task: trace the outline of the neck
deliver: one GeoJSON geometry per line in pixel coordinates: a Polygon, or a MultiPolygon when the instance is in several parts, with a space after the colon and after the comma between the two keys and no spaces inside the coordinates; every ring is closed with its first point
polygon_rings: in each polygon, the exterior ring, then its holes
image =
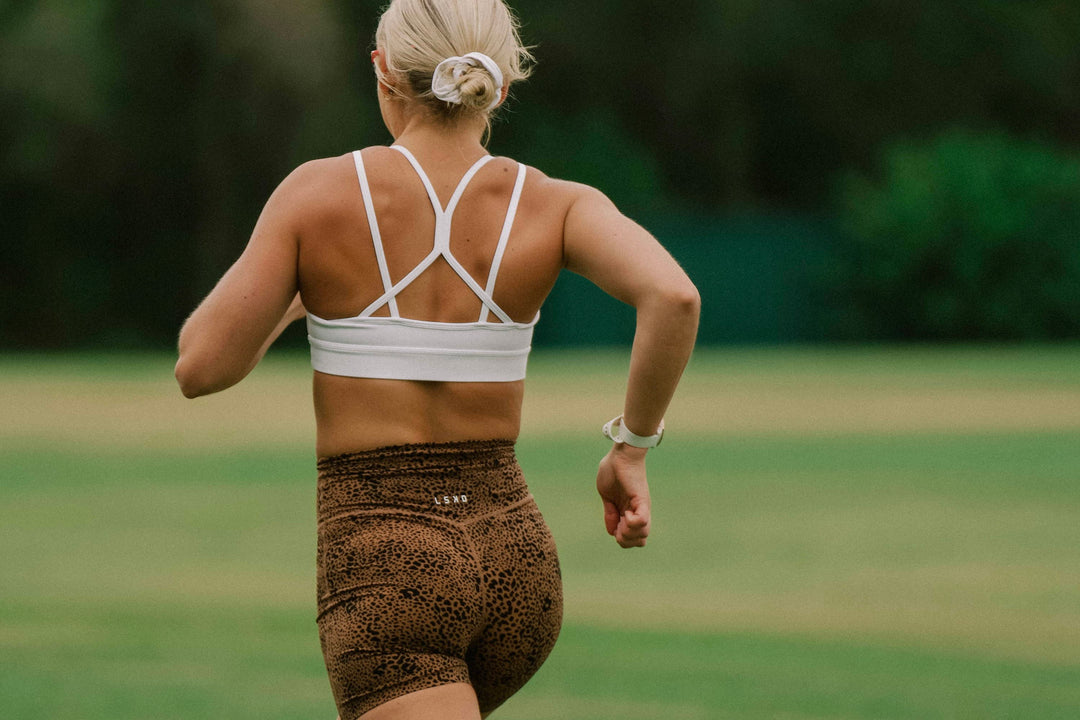
{"type": "Polygon", "coordinates": [[[406,146],[415,153],[431,159],[436,162],[458,159],[463,160],[473,160],[488,153],[481,142],[486,125],[482,118],[467,119],[451,124],[435,121],[424,115],[418,114],[405,119],[401,131],[395,134],[395,142],[406,146]]]}

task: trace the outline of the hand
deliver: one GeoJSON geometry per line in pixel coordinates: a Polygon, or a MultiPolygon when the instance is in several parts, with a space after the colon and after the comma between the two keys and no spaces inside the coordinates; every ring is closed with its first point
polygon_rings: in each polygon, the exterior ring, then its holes
{"type": "Polygon", "coordinates": [[[622,548],[644,547],[649,533],[651,512],[651,503],[646,476],[645,460],[646,450],[617,443],[600,463],[597,478],[597,489],[603,501],[605,526],[608,534],[613,536],[622,548]]]}

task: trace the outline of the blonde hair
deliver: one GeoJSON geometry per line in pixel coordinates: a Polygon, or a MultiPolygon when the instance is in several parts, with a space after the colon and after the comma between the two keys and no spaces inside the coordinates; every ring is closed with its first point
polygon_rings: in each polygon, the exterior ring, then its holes
{"type": "Polygon", "coordinates": [[[502,72],[506,86],[528,78],[534,56],[521,44],[518,22],[503,0],[393,0],[381,17],[376,34],[376,47],[384,52],[390,77],[386,77],[377,62],[376,69],[379,80],[400,96],[421,101],[439,116],[449,119],[463,115],[488,116],[493,102],[502,92],[491,73],[483,67],[468,67],[457,81],[462,103],[452,104],[436,98],[432,90],[432,80],[437,66],[447,58],[477,51],[490,57],[502,72]]]}

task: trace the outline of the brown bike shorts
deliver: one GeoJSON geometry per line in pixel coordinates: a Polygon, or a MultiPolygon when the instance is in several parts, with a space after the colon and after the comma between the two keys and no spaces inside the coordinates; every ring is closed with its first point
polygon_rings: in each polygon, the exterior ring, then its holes
{"type": "Polygon", "coordinates": [[[482,713],[495,709],[526,683],[548,656],[558,636],[562,614],[562,580],[553,539],[527,487],[509,440],[395,446],[319,459],[318,466],[317,515],[317,621],[324,660],[341,720],[352,720],[395,697],[449,683],[469,683],[474,688],[482,713]]]}

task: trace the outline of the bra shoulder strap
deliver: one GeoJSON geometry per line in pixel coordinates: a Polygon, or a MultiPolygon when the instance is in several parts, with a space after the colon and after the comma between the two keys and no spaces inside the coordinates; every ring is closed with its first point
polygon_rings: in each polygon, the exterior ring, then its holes
{"type": "Polygon", "coordinates": [[[493,297],[498,275],[517,213],[523,188],[527,173],[527,168],[523,163],[518,163],[518,172],[497,248],[490,268],[486,290],[486,298],[483,303],[479,322],[488,322],[491,311],[495,305],[493,297]]]}
{"type": "MultiPolygon", "coordinates": [[[[384,291],[389,294],[392,286],[388,265],[376,216],[370,187],[361,151],[357,150],[352,153],[367,217],[384,291]]],[[[387,303],[392,317],[399,317],[396,299],[390,294],[387,303]]]]}

